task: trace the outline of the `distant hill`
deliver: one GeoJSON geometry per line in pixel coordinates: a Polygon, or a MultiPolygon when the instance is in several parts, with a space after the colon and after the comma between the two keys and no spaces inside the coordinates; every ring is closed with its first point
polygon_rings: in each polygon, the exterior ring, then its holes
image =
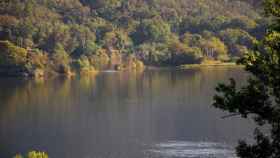
{"type": "MultiPolygon", "coordinates": [[[[194,63],[198,63],[204,60],[215,60],[230,61],[238,58],[252,49],[254,43],[264,35],[266,26],[270,22],[262,16],[259,5],[261,0],[155,0],[5,0],[0,2],[0,41],[8,41],[16,47],[26,49],[28,59],[21,64],[26,69],[45,69],[46,65],[50,69],[61,73],[69,70],[90,67],[100,69],[109,63],[115,55],[126,60],[125,67],[130,67],[128,63],[133,63],[140,60],[149,65],[178,65],[194,63]]],[[[7,56],[0,54],[0,67],[7,66],[7,56]]],[[[7,50],[0,50],[4,52],[11,52],[7,50]]],[[[13,56],[15,61],[17,56],[13,56]]]]}

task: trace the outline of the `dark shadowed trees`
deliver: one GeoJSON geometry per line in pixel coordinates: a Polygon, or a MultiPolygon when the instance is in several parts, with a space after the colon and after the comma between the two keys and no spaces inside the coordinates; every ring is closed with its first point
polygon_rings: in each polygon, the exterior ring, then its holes
{"type": "Polygon", "coordinates": [[[241,140],[237,148],[237,155],[242,158],[279,158],[280,154],[280,20],[279,22],[280,14],[280,0],[265,0],[265,10],[268,16],[272,16],[274,19],[274,23],[267,32],[266,36],[262,42],[258,45],[258,49],[255,51],[247,54],[238,62],[244,65],[246,70],[252,74],[246,85],[241,88],[237,88],[236,82],[232,79],[228,85],[221,84],[216,88],[219,94],[214,97],[214,106],[221,109],[237,115],[240,115],[245,118],[253,116],[255,120],[260,126],[266,125],[269,126],[269,132],[265,133],[258,129],[256,129],[255,136],[255,144],[249,144],[241,140]]]}

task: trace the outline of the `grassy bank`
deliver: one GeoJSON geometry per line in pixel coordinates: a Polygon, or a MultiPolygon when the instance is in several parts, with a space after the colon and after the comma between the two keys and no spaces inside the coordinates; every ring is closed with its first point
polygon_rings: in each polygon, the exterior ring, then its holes
{"type": "Polygon", "coordinates": [[[170,69],[190,69],[195,68],[212,67],[243,67],[240,65],[236,64],[236,62],[224,62],[212,60],[207,60],[200,63],[196,64],[186,64],[178,66],[146,66],[146,69],[153,70],[157,70],[161,69],[159,70],[170,69]]]}
{"type": "Polygon", "coordinates": [[[194,64],[188,64],[175,67],[178,69],[185,69],[194,68],[209,67],[226,67],[224,66],[229,67],[243,67],[239,65],[234,62],[227,62],[225,63],[210,63],[194,64]]]}

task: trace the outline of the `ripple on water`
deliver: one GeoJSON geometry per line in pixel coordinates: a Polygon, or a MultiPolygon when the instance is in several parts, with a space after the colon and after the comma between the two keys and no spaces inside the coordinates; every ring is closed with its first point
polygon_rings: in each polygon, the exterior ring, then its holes
{"type": "Polygon", "coordinates": [[[156,144],[150,149],[148,151],[149,154],[155,157],[168,158],[237,158],[234,153],[234,149],[230,146],[222,143],[208,142],[200,142],[180,141],[167,141],[169,142],[165,142],[157,144],[156,144]]]}

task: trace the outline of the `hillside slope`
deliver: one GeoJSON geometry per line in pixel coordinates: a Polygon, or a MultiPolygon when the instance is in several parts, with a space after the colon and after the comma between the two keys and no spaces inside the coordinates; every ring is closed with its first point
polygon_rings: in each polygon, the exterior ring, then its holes
{"type": "Polygon", "coordinates": [[[99,0],[5,0],[0,2],[0,57],[0,72],[6,69],[10,70],[14,66],[22,68],[21,72],[33,72],[38,69],[52,71],[59,73],[68,73],[75,70],[105,69],[117,65],[127,68],[143,67],[140,60],[149,65],[172,65],[176,66],[184,64],[198,63],[204,60],[216,60],[227,61],[236,59],[249,51],[257,40],[263,36],[268,20],[264,19],[258,11],[256,0],[244,0],[240,1],[220,0],[99,0]],[[20,56],[11,54],[11,46],[15,49],[23,49],[27,52],[24,60],[19,63],[16,62],[20,56]]]}

